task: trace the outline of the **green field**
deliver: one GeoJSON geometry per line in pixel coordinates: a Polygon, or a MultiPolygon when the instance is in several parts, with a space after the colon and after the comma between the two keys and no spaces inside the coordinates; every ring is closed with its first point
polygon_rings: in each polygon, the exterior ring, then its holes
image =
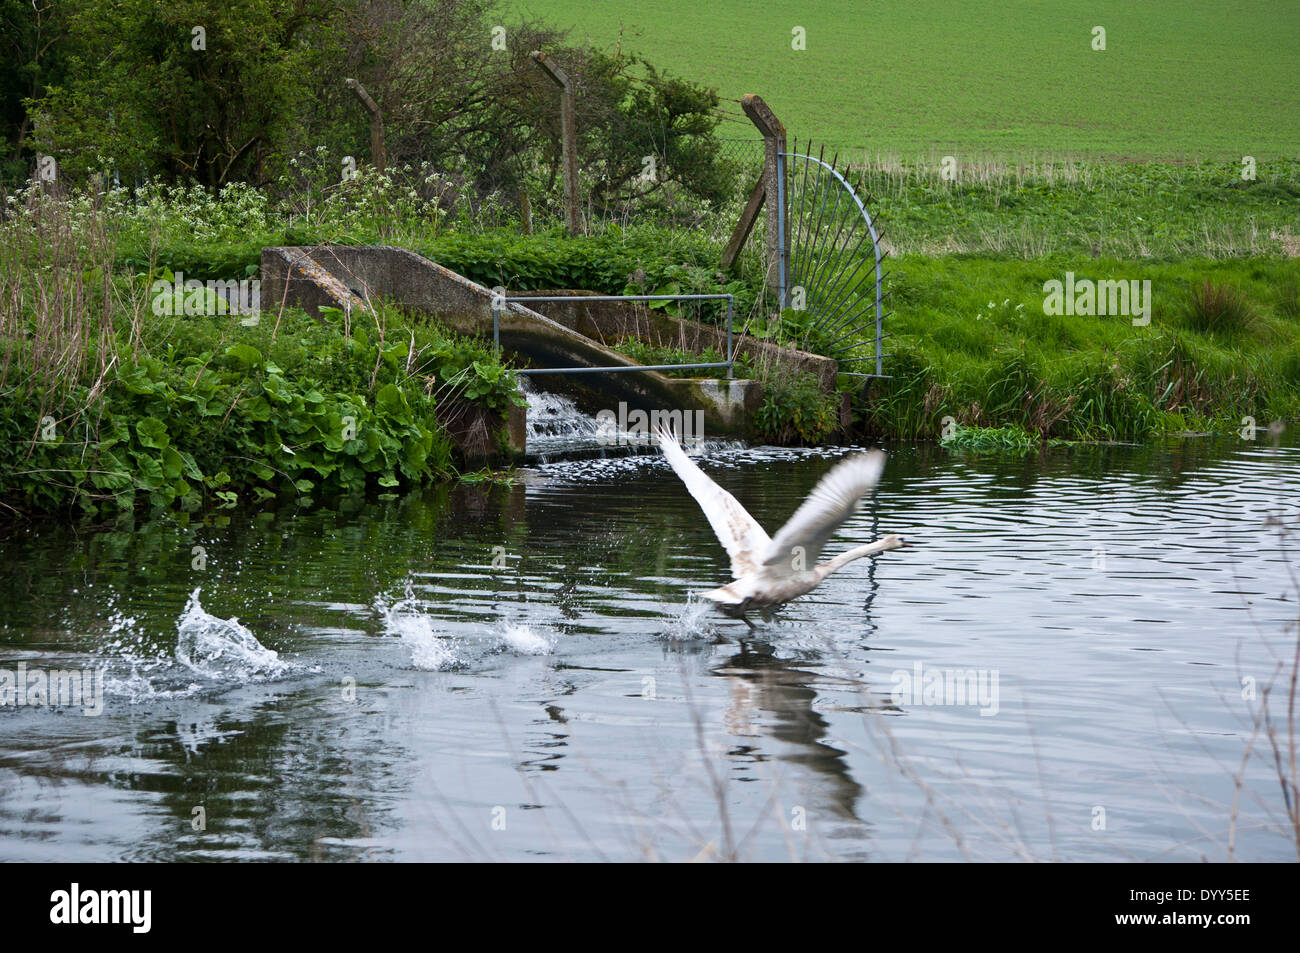
{"type": "MultiPolygon", "coordinates": [[[[1133,159],[1164,158],[1295,157],[1300,149],[1300,5],[1295,2],[1183,0],[1079,4],[1058,0],[1007,0],[996,5],[968,0],[821,0],[815,3],[768,4],[747,0],[644,0],[632,5],[589,0],[513,0],[505,8],[570,30],[570,40],[642,54],[658,67],[711,86],[731,101],[748,92],[763,95],[792,133],[844,149],[906,154],[1064,154],[1133,159]],[[1106,28],[1106,51],[1092,50],[1093,27],[1106,28]],[[792,28],[806,29],[806,50],[792,50],[792,28]]],[[[752,126],[723,124],[735,136],[752,136],[752,126]]]]}

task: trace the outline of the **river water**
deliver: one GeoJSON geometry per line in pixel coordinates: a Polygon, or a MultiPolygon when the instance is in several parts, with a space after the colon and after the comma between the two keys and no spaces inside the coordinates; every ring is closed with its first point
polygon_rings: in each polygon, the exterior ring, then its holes
{"type": "MultiPolygon", "coordinates": [[[[1295,859],[1266,727],[1251,733],[1265,703],[1285,744],[1285,667],[1294,653],[1297,598],[1288,548],[1300,526],[1300,447],[1193,438],[1147,446],[1070,447],[1027,458],[956,454],[930,444],[893,446],[881,488],[831,544],[831,553],[896,530],[910,546],[853,563],[754,631],[714,614],[690,595],[726,582],[726,559],[694,502],[663,462],[652,454],[538,463],[511,486],[461,486],[301,507],[292,502],[96,527],[39,522],[0,529],[0,671],[104,670],[104,710],[42,704],[0,706],[0,860],[618,860],[707,858],[845,860],[1148,860],[1295,859]]],[[[713,445],[699,462],[773,532],[847,448],[792,450],[713,445]]]]}

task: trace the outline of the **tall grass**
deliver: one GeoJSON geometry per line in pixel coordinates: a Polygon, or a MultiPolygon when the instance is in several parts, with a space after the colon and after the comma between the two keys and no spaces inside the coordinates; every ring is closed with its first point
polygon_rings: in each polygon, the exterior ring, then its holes
{"type": "Polygon", "coordinates": [[[1207,280],[1196,285],[1189,292],[1182,308],[1185,321],[1198,330],[1210,334],[1236,335],[1250,330],[1256,319],[1254,308],[1244,294],[1234,287],[1207,280]]]}
{"type": "Polygon", "coordinates": [[[101,195],[89,192],[72,201],[58,189],[34,188],[18,195],[0,196],[5,215],[0,222],[0,392],[11,406],[30,400],[33,435],[41,420],[53,416],[58,423],[78,413],[104,391],[118,357],[119,340],[114,328],[122,317],[127,348],[138,348],[142,326],[143,293],[136,299],[115,280],[116,240],[101,195]]]}

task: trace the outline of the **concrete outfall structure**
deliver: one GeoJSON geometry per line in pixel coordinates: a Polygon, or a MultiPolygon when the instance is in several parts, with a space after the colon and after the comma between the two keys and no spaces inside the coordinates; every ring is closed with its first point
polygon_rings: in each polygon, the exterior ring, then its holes
{"type": "MultiPolygon", "coordinates": [[[[321,308],[333,308],[350,315],[370,310],[368,302],[385,297],[409,311],[434,318],[457,333],[491,338],[493,291],[407,249],[385,246],[264,247],[261,260],[262,307],[272,313],[285,306],[296,306],[327,320],[321,308]]],[[[604,345],[600,339],[627,332],[629,321],[653,324],[656,335],[696,348],[725,346],[726,331],[657,313],[647,319],[645,308],[634,314],[621,303],[582,303],[585,292],[550,292],[572,296],[573,300],[538,305],[539,311],[511,301],[500,307],[500,345],[526,367],[637,367],[639,363],[604,345]]],[[[753,436],[752,419],[763,399],[760,381],[672,378],[655,371],[532,376],[539,389],[566,393],[587,413],[624,403],[645,411],[675,409],[703,412],[709,436],[745,438],[753,436]]],[[[834,385],[835,361],[737,336],[737,351],[813,373],[827,390],[834,385]]],[[[510,454],[517,457],[524,452],[525,422],[521,407],[519,412],[497,422],[496,431],[504,425],[510,454]]],[[[470,455],[490,460],[497,454],[492,448],[475,446],[470,455]]],[[[481,431],[485,422],[476,421],[473,429],[481,431]]],[[[453,437],[467,450],[453,426],[453,437]]]]}

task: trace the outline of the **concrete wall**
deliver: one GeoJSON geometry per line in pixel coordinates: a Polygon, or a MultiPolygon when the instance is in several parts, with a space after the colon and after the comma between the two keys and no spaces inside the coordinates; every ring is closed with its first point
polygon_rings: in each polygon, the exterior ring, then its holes
{"type": "MultiPolygon", "coordinates": [[[[431,316],[457,332],[492,339],[492,294],[488,289],[407,249],[384,246],[324,246],[315,248],[267,247],[262,252],[262,298],[264,309],[273,310],[283,302],[318,314],[321,306],[355,310],[380,297],[390,298],[409,311],[431,316]]],[[[706,433],[722,436],[750,437],[752,414],[761,398],[762,386],[756,381],[721,382],[702,379],[675,379],[649,371],[530,376],[541,389],[572,394],[579,406],[591,413],[626,403],[629,409],[653,410],[683,408],[704,410],[706,433]]],[[[525,366],[541,368],[640,366],[634,361],[565,323],[518,304],[507,304],[500,314],[500,345],[520,358],[525,366]]]]}
{"type": "MultiPolygon", "coordinates": [[[[596,292],[572,290],[514,292],[516,297],[542,297],[565,296],[572,299],[560,302],[537,302],[534,309],[561,324],[595,339],[614,344],[631,335],[648,343],[698,352],[710,347],[725,357],[727,342],[726,328],[678,318],[636,302],[606,301],[584,301],[583,297],[598,296],[596,292]]],[[[775,365],[793,372],[811,373],[823,391],[830,394],[835,388],[838,365],[834,359],[777,345],[745,335],[735,334],[734,339],[735,354],[749,357],[759,367],[775,365]]]]}

